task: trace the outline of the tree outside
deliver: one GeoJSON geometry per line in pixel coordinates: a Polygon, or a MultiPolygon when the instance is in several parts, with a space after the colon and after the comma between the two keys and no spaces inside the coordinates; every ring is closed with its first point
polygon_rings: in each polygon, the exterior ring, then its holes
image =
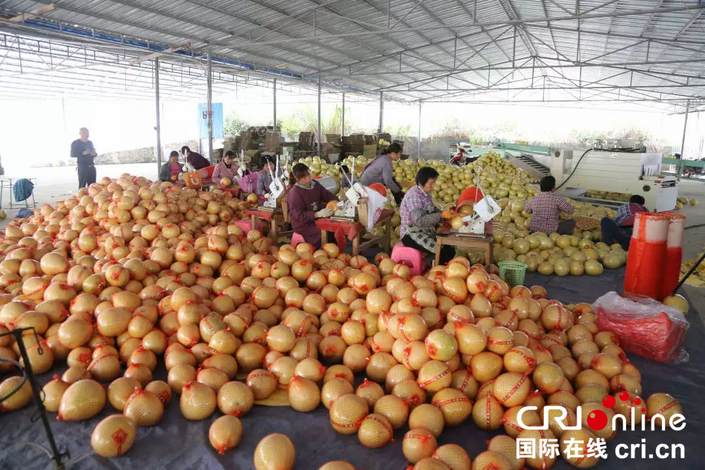
{"type": "MultiPolygon", "coordinates": [[[[310,132],[316,134],[318,133],[318,111],[313,107],[308,105],[291,114],[283,116],[279,123],[279,127],[287,140],[297,140],[300,132],[310,132]]],[[[321,132],[324,137],[327,134],[340,134],[342,123],[342,108],[337,105],[332,113],[323,114],[321,118],[321,132]]],[[[350,131],[350,127],[346,122],[346,134],[350,131]]]]}
{"type": "Polygon", "coordinates": [[[235,136],[239,135],[242,131],[246,130],[250,127],[249,123],[239,116],[237,112],[233,111],[227,115],[225,119],[224,132],[224,136],[235,136]]]}
{"type": "MultiPolygon", "coordinates": [[[[554,135],[547,139],[533,139],[520,131],[515,121],[505,120],[477,126],[464,122],[457,118],[448,119],[432,134],[422,139],[429,144],[444,142],[449,139],[465,142],[475,145],[484,145],[502,142],[512,142],[525,141],[533,145],[541,145],[568,148],[590,146],[598,139],[606,143],[611,141],[633,139],[643,142],[650,151],[661,151],[663,143],[649,131],[635,127],[612,128],[608,131],[588,128],[575,128],[567,135],[554,135]]],[[[318,112],[316,106],[306,105],[292,113],[282,116],[278,123],[284,138],[288,141],[297,141],[300,132],[310,132],[316,134],[318,130],[318,112]]],[[[336,106],[332,112],[323,112],[321,129],[324,140],[326,134],[340,134],[342,122],[342,107],[336,106]]],[[[252,126],[262,125],[256,122],[249,122],[233,111],[225,118],[225,136],[235,136],[252,126]]],[[[409,124],[405,125],[385,125],[385,132],[391,134],[393,138],[416,143],[416,136],[409,124]]],[[[350,108],[346,107],[345,135],[356,133],[370,133],[369,129],[355,123],[350,108]]]]}

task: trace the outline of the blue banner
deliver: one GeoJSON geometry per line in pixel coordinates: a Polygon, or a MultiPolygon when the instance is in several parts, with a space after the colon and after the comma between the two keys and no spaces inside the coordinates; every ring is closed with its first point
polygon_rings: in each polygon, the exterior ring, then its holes
{"type": "MultiPolygon", "coordinates": [[[[212,103],[212,111],[213,139],[220,139],[224,138],[224,124],[223,103],[212,103]]],[[[199,136],[202,139],[208,139],[208,124],[207,103],[199,103],[198,108],[199,136]]]]}

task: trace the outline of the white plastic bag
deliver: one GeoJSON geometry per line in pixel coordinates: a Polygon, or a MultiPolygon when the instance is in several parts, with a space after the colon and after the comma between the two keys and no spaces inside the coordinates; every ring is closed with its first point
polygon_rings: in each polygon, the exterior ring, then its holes
{"type": "Polygon", "coordinates": [[[368,216],[367,231],[371,231],[379,220],[385,204],[387,201],[386,197],[381,195],[380,193],[371,188],[365,186],[364,189],[368,199],[367,208],[368,206],[368,216]]]}

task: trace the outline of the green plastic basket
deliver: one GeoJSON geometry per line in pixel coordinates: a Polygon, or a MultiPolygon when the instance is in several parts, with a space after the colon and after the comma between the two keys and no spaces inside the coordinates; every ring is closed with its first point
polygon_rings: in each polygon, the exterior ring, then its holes
{"type": "Polygon", "coordinates": [[[515,261],[503,261],[498,263],[500,278],[506,282],[512,287],[523,284],[527,268],[527,264],[515,261]]]}

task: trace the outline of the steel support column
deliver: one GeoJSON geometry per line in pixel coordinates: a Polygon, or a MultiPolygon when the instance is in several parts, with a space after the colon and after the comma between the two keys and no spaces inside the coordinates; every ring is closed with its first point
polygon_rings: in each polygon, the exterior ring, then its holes
{"type": "Polygon", "coordinates": [[[686,137],[687,126],[689,114],[689,110],[690,100],[687,100],[686,107],[684,122],[684,126],[683,130],[682,141],[680,150],[681,156],[681,160],[685,160],[685,155],[684,148],[686,137]]]}
{"type": "Polygon", "coordinates": [[[318,108],[317,131],[317,141],[318,153],[319,157],[322,156],[321,131],[321,82],[319,77],[318,84],[318,108]]]}
{"type": "Polygon", "coordinates": [[[421,137],[421,130],[422,108],[422,103],[423,102],[419,101],[418,120],[418,130],[417,157],[417,161],[420,160],[421,152],[421,146],[422,142],[421,137]]]}
{"type": "Polygon", "coordinates": [[[207,120],[208,132],[208,157],[211,163],[213,163],[213,132],[212,109],[212,61],[210,51],[207,55],[207,110],[208,116],[207,120]]]}
{"type": "Polygon", "coordinates": [[[65,138],[67,135],[66,119],[65,104],[65,97],[62,93],[61,101],[62,109],[62,116],[63,134],[65,138]]]}
{"type": "Polygon", "coordinates": [[[273,128],[277,128],[277,93],[276,89],[277,85],[277,80],[275,77],[273,80],[273,128]]]}
{"type": "Polygon", "coordinates": [[[379,123],[379,127],[378,132],[381,133],[383,132],[383,119],[384,107],[383,92],[380,92],[380,104],[379,123]]]}
{"type": "Polygon", "coordinates": [[[342,107],[341,126],[341,137],[345,137],[345,92],[343,92],[342,95],[342,107]]]}
{"type": "Polygon", "coordinates": [[[154,77],[155,93],[156,115],[156,124],[155,131],[156,129],[157,151],[157,159],[158,167],[160,168],[162,164],[161,130],[160,109],[160,85],[159,72],[160,68],[159,63],[159,59],[155,57],[154,62],[154,77]]]}

